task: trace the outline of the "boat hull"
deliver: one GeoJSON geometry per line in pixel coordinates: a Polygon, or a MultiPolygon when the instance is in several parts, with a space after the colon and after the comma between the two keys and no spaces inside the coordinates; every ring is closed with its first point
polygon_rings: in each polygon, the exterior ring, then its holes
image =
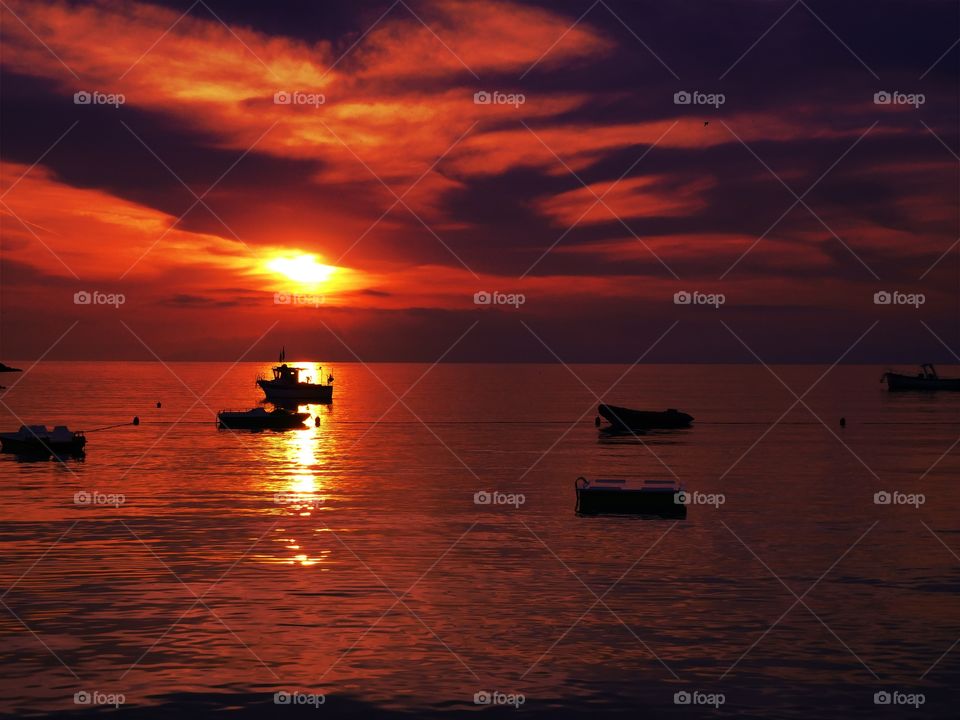
{"type": "Polygon", "coordinates": [[[304,428],[304,422],[310,415],[305,413],[297,413],[289,416],[280,417],[267,415],[267,416],[253,418],[249,417],[218,415],[217,422],[218,428],[232,430],[282,430],[304,428]]]}
{"type": "Polygon", "coordinates": [[[960,391],[960,378],[929,378],[912,376],[895,373],[886,373],[885,378],[889,391],[893,392],[900,391],[960,391]]]}
{"type": "Polygon", "coordinates": [[[39,455],[76,455],[84,453],[84,447],[87,440],[83,437],[79,437],[67,442],[54,442],[48,439],[41,440],[37,438],[24,439],[0,436],[0,450],[5,453],[39,455]]]}
{"type": "Polygon", "coordinates": [[[695,418],[687,414],[674,410],[660,411],[642,411],[602,404],[598,408],[598,413],[611,424],[611,429],[622,431],[656,429],[677,429],[689,427],[695,418]]]}
{"type": "Polygon", "coordinates": [[[582,515],[622,514],[629,515],[647,515],[674,518],[685,518],[687,513],[686,505],[675,501],[675,493],[671,490],[630,490],[590,487],[592,488],[577,488],[577,501],[576,512],[582,515]]]}
{"type": "Polygon", "coordinates": [[[315,385],[304,383],[293,385],[279,385],[269,380],[259,380],[258,384],[263,391],[267,400],[300,400],[318,403],[332,403],[333,385],[315,385]]]}

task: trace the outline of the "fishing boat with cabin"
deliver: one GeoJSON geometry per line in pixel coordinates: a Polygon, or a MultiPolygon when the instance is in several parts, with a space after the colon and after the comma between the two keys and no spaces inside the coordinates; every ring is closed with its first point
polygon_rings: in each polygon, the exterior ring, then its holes
{"type": "MultiPolygon", "coordinates": [[[[332,403],[333,385],[333,375],[328,375],[326,383],[311,383],[309,376],[304,380],[299,379],[303,369],[285,364],[285,347],[281,352],[278,360],[279,364],[272,368],[273,379],[268,379],[259,376],[256,383],[263,391],[267,400],[272,401],[298,400],[308,403],[332,403]]],[[[319,375],[323,368],[318,368],[319,375]]]]}

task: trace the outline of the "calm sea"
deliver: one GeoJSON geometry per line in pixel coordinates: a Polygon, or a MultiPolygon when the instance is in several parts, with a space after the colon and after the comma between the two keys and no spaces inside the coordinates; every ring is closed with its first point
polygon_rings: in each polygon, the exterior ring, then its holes
{"type": "Polygon", "coordinates": [[[883,368],[847,366],[615,366],[336,364],[322,368],[336,376],[334,404],[308,407],[319,424],[288,433],[235,433],[214,428],[215,410],[252,407],[261,398],[253,379],[270,364],[44,362],[25,375],[3,375],[2,430],[25,422],[89,429],[140,418],[142,424],[90,433],[84,460],[32,462],[0,456],[0,635],[0,711],[7,714],[82,713],[122,700],[121,712],[144,717],[214,713],[442,716],[473,710],[515,717],[515,712],[552,717],[641,712],[654,717],[710,713],[738,717],[956,716],[960,639],[960,394],[889,394],[878,381],[883,368]],[[575,515],[574,481],[578,477],[677,478],[706,503],[691,506],[684,521],[575,515]],[[653,409],[678,408],[696,417],[692,430],[604,440],[593,425],[598,395],[613,404],[653,409]],[[505,504],[477,505],[476,492],[499,492],[505,504]],[[276,692],[289,692],[290,707],[274,706],[276,692]],[[892,504],[876,504],[878,492],[891,492],[892,504]]]}

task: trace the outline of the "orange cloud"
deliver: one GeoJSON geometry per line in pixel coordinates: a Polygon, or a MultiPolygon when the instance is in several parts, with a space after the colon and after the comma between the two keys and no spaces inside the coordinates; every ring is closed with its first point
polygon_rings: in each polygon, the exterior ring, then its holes
{"type": "Polygon", "coordinates": [[[600,223],[615,221],[617,217],[622,218],[692,215],[707,205],[701,194],[717,183],[711,178],[700,178],[679,186],[668,185],[664,176],[642,176],[631,178],[625,178],[617,183],[610,182],[596,183],[556,195],[540,203],[539,209],[558,223],[564,225],[600,223]]]}

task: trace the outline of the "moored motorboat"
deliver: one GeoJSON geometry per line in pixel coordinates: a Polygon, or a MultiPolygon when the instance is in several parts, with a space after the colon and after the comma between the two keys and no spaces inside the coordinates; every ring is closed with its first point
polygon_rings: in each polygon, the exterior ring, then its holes
{"type": "Polygon", "coordinates": [[[277,430],[292,429],[303,427],[305,420],[309,417],[308,413],[293,412],[282,408],[276,408],[271,411],[258,407],[246,411],[236,410],[221,410],[217,416],[217,424],[219,429],[250,429],[254,430],[271,429],[277,430]]]}
{"type": "Polygon", "coordinates": [[[669,409],[665,411],[644,411],[609,405],[601,404],[598,408],[598,414],[611,424],[604,429],[608,431],[627,432],[634,430],[663,429],[675,429],[689,427],[694,420],[692,416],[674,409],[669,409]]]}
{"type": "Polygon", "coordinates": [[[953,391],[960,391],[960,378],[940,378],[933,365],[928,363],[920,366],[921,372],[915,375],[909,375],[888,371],[881,378],[881,382],[886,382],[889,391],[934,391],[938,390],[953,391]]]}
{"type": "MultiPolygon", "coordinates": [[[[279,358],[279,365],[272,367],[273,376],[272,380],[261,377],[257,379],[256,384],[264,391],[267,401],[282,401],[299,400],[307,402],[328,403],[332,401],[333,385],[333,376],[329,374],[326,384],[320,383],[311,383],[309,378],[304,381],[299,380],[302,369],[287,365],[285,361],[285,347],[281,352],[279,358]]],[[[317,368],[318,378],[321,377],[322,367],[317,368]]]]}
{"type": "Polygon", "coordinates": [[[583,515],[618,514],[649,515],[682,519],[686,517],[686,504],[678,499],[678,494],[683,492],[683,488],[675,480],[655,480],[629,481],[622,479],[597,479],[590,481],[583,477],[578,477],[575,483],[576,495],[576,513],[583,515]]]}
{"type": "Polygon", "coordinates": [[[82,431],[71,431],[65,426],[55,426],[51,431],[44,425],[23,425],[15,432],[0,433],[0,446],[3,452],[20,454],[73,455],[84,453],[86,439],[82,431]]]}

